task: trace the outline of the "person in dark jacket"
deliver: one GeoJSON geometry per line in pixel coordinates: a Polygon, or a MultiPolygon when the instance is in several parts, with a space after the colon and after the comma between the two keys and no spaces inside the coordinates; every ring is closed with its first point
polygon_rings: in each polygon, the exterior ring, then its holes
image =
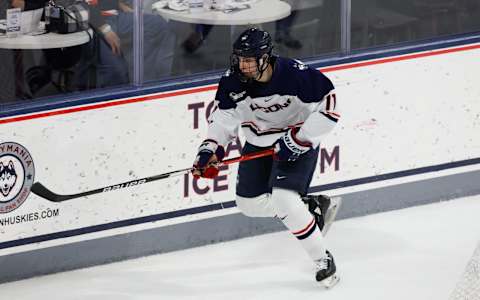
{"type": "MultiPolygon", "coordinates": [[[[133,9],[129,0],[85,0],[90,8],[90,22],[103,36],[99,44],[99,61],[97,65],[97,69],[98,85],[101,87],[109,85],[122,84],[128,83],[133,69],[133,34],[134,22],[133,9]]],[[[158,15],[148,14],[143,14],[144,42],[143,53],[144,75],[145,81],[159,79],[170,75],[172,66],[175,42],[175,36],[170,26],[163,18],[158,15]]]]}
{"type": "MultiPolygon", "coordinates": [[[[94,62],[96,71],[96,87],[104,87],[125,84],[129,84],[133,67],[133,30],[134,26],[133,9],[130,0],[59,0],[55,2],[65,7],[76,2],[83,2],[87,4],[89,9],[89,22],[101,35],[96,48],[88,45],[86,49],[95,49],[98,59],[94,62]]],[[[160,15],[143,14],[144,40],[143,55],[144,73],[144,80],[148,81],[163,78],[171,74],[175,42],[175,35],[167,22],[160,15]]],[[[12,0],[12,7],[19,7],[23,10],[29,10],[44,7],[50,0],[12,0]]],[[[86,63],[79,67],[79,86],[85,86],[89,67],[86,63]]]]}

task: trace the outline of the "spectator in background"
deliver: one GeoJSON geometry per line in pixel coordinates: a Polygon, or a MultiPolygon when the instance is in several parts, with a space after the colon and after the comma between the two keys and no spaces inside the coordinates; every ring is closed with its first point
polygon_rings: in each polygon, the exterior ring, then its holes
{"type": "MultiPolygon", "coordinates": [[[[133,16],[133,9],[130,0],[85,0],[90,7],[90,22],[103,35],[98,44],[98,60],[96,64],[97,74],[97,85],[100,87],[129,83],[129,75],[133,69],[133,29],[134,25],[133,16]]],[[[144,14],[143,18],[144,38],[143,56],[144,60],[144,80],[155,80],[170,75],[172,66],[175,41],[175,36],[168,23],[158,15],[144,14]]]]}
{"type": "Polygon", "coordinates": [[[302,45],[300,41],[291,36],[291,32],[290,29],[297,15],[297,11],[292,11],[289,16],[276,22],[275,23],[275,30],[276,28],[275,37],[275,42],[278,44],[283,44],[285,47],[293,49],[301,49],[303,45],[302,45]]]}
{"type": "Polygon", "coordinates": [[[187,53],[192,53],[196,51],[203,43],[203,42],[209,34],[213,27],[213,25],[201,24],[196,24],[194,28],[194,30],[182,44],[182,46],[187,53]]]}
{"type": "Polygon", "coordinates": [[[40,8],[45,6],[45,4],[50,0],[12,0],[11,2],[11,6],[15,8],[21,8],[22,11],[27,10],[31,10],[40,8]]]}
{"type": "MultiPolygon", "coordinates": [[[[81,52],[82,60],[75,67],[76,89],[82,90],[92,86],[105,87],[130,83],[130,75],[133,68],[133,11],[130,0],[58,0],[54,2],[64,7],[77,2],[83,2],[89,5],[90,17],[90,24],[101,34],[101,38],[79,47],[70,47],[65,49],[78,48],[76,52],[81,52]],[[95,83],[90,82],[89,73],[93,68],[96,73],[94,77],[95,83]]],[[[167,22],[158,15],[144,14],[144,80],[155,80],[170,75],[173,59],[173,53],[175,42],[175,37],[167,22]]],[[[24,10],[29,10],[44,7],[50,0],[11,0],[10,7],[18,7],[24,10]]],[[[35,74],[27,75],[27,79],[32,77],[32,82],[42,79],[42,85],[49,84],[51,77],[50,71],[44,66],[35,70],[35,74]]],[[[47,60],[53,57],[55,63],[61,63],[65,59],[70,62],[69,55],[46,55],[47,60]]],[[[27,88],[22,88],[21,93],[16,94],[25,94],[25,98],[32,98],[27,88]]],[[[19,59],[15,58],[14,64],[21,67],[21,55],[17,55],[19,59]]],[[[49,49],[50,52],[65,52],[61,49],[49,49]]],[[[16,83],[16,90],[21,83],[16,83]]]]}
{"type": "MultiPolygon", "coordinates": [[[[2,49],[0,54],[3,65],[1,69],[2,73],[0,83],[1,81],[0,91],[1,93],[0,98],[2,102],[12,102],[16,100],[31,99],[32,95],[25,83],[24,74],[24,51],[17,49],[12,50],[2,49]]],[[[6,9],[11,8],[20,8],[22,11],[38,9],[43,7],[48,0],[10,0],[8,1],[1,1],[2,18],[5,18],[6,9]]]]}
{"type": "MultiPolygon", "coordinates": [[[[0,106],[5,103],[13,100],[14,90],[14,83],[15,79],[13,75],[12,77],[14,66],[14,61],[13,54],[11,50],[4,49],[0,49],[0,61],[2,62],[2,66],[0,69],[0,106]]],[[[0,19],[6,19],[6,10],[10,7],[10,3],[6,1],[0,1],[0,19]]],[[[0,35],[6,34],[4,30],[0,31],[0,35]]],[[[0,36],[0,38],[5,38],[4,36],[0,36]]]]}

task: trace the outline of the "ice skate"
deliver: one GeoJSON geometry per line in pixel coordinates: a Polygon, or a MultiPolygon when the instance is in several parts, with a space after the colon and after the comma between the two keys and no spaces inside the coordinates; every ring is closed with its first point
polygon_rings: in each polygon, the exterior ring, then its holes
{"type": "Polygon", "coordinates": [[[341,205],[341,197],[333,197],[331,198],[325,195],[307,195],[302,197],[302,201],[307,205],[309,210],[315,218],[316,222],[325,237],[334,220],[341,205]]]}
{"type": "Polygon", "coordinates": [[[332,256],[328,250],[325,257],[315,262],[317,265],[316,280],[323,285],[327,289],[331,288],[338,283],[339,279],[338,275],[336,273],[336,268],[334,260],[332,256]]]}

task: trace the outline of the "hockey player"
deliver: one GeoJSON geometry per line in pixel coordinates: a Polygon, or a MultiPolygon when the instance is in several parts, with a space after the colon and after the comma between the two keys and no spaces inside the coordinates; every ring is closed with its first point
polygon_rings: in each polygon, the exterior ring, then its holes
{"type": "Polygon", "coordinates": [[[333,85],[329,79],[320,72],[305,65],[300,61],[279,57],[272,54],[273,45],[268,32],[255,28],[250,28],[242,33],[234,43],[231,58],[231,67],[220,80],[215,102],[217,106],[210,117],[207,137],[200,145],[194,164],[193,175],[197,177],[214,178],[218,173],[218,164],[225,156],[224,148],[237,134],[239,127],[243,129],[246,139],[246,143],[242,150],[243,154],[274,147],[274,156],[241,162],[239,166],[236,190],[236,204],[243,214],[253,217],[278,217],[300,242],[317,266],[316,279],[328,288],[336,284],[338,280],[335,263],[332,255],[326,248],[322,232],[325,213],[330,203],[328,197],[306,196],[317,162],[320,142],[333,129],[339,118],[336,108],[336,98],[333,85]],[[302,198],[309,205],[308,210],[302,201],[302,198]]]}

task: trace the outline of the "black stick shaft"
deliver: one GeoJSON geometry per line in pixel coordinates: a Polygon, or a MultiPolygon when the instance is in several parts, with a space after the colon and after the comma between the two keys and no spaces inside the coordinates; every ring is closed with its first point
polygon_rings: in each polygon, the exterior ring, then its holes
{"type": "MultiPolygon", "coordinates": [[[[182,175],[191,172],[193,168],[186,168],[184,169],[178,170],[166,173],[129,181],[118,184],[107,186],[93,190],[88,191],[75,194],[63,195],[57,194],[48,189],[41,182],[36,182],[32,185],[31,190],[33,193],[43,198],[53,202],[60,202],[101,193],[108,192],[139,185],[166,178],[182,175]]],[[[269,149],[267,150],[261,151],[226,160],[221,163],[222,165],[226,165],[242,161],[245,161],[271,155],[273,154],[273,150],[269,149]]]]}

